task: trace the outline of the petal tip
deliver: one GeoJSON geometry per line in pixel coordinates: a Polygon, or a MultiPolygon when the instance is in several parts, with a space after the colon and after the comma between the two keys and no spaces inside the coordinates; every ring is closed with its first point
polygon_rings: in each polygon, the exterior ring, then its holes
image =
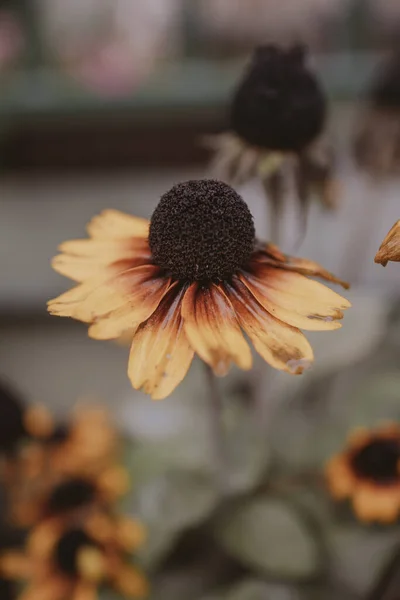
{"type": "Polygon", "coordinates": [[[286,365],[289,373],[296,375],[300,375],[305,371],[310,369],[313,361],[309,359],[305,358],[298,359],[291,359],[287,361],[286,365]]]}

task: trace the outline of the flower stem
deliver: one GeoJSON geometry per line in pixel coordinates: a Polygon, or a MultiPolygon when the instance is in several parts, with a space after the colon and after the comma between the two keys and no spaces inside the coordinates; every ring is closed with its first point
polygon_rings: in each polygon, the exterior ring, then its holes
{"type": "Polygon", "coordinates": [[[395,600],[399,597],[400,575],[400,547],[398,546],[392,556],[389,560],[381,575],[372,590],[366,595],[366,600],[395,600]]]}
{"type": "Polygon", "coordinates": [[[215,461],[215,475],[218,486],[223,493],[227,493],[228,489],[227,464],[228,463],[226,450],[226,446],[224,442],[223,405],[223,401],[218,386],[216,378],[210,366],[205,364],[207,383],[208,381],[209,395],[210,419],[210,431],[211,439],[215,461]]]}

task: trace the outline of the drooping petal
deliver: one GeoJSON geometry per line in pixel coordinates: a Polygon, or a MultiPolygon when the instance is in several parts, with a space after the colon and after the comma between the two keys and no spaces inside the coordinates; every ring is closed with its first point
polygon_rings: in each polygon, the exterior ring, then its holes
{"type": "Polygon", "coordinates": [[[120,261],[129,261],[130,267],[142,265],[150,262],[151,258],[151,253],[146,239],[136,238],[129,239],[109,240],[74,240],[63,243],[59,247],[61,254],[57,255],[52,261],[52,266],[55,271],[76,281],[80,282],[97,276],[101,274],[105,267],[113,263],[120,261]]]}
{"type": "Polygon", "coordinates": [[[386,236],[381,245],[375,257],[375,262],[386,266],[389,261],[400,262],[400,219],[394,225],[386,236]]]}
{"type": "Polygon", "coordinates": [[[177,282],[170,289],[164,297],[156,310],[148,320],[141,325],[134,336],[131,348],[128,369],[128,374],[134,388],[141,389],[151,395],[153,399],[161,399],[170,394],[186,375],[192,360],[194,352],[190,345],[185,332],[181,315],[181,306],[184,290],[177,282]]]}
{"type": "Polygon", "coordinates": [[[282,254],[277,247],[267,243],[264,248],[257,252],[254,257],[254,262],[258,262],[270,265],[282,269],[299,273],[308,276],[321,278],[327,281],[341,285],[343,288],[347,289],[350,287],[348,283],[340,279],[325,269],[317,262],[307,259],[294,257],[282,254]]]}
{"type": "MultiPolygon", "coordinates": [[[[170,280],[161,276],[158,268],[152,265],[143,265],[112,274],[112,268],[108,269],[108,276],[85,282],[48,303],[49,313],[61,316],[72,317],[81,321],[94,324],[89,331],[89,335],[97,339],[110,339],[118,337],[125,329],[134,329],[151,315],[170,286],[170,280]]],[[[117,269],[116,265],[112,265],[113,270],[117,269]]]]}
{"type": "Polygon", "coordinates": [[[231,361],[235,362],[239,367],[246,370],[251,368],[252,360],[250,349],[242,334],[231,303],[221,288],[213,284],[207,287],[203,287],[197,283],[193,283],[185,293],[182,303],[182,314],[186,334],[192,347],[203,360],[212,367],[216,375],[225,375],[229,368],[231,361]]]}
{"type": "Polygon", "coordinates": [[[87,232],[93,239],[116,239],[130,237],[136,237],[147,238],[148,234],[149,224],[148,220],[130,215],[114,209],[109,209],[103,211],[92,219],[87,226],[87,232]]]}
{"type": "Polygon", "coordinates": [[[342,326],[336,321],[344,316],[342,311],[351,306],[349,302],[326,286],[295,272],[286,271],[260,264],[255,268],[253,273],[247,272],[240,275],[241,280],[264,308],[276,318],[295,327],[308,330],[334,330],[342,326]]]}
{"type": "Polygon", "coordinates": [[[253,295],[238,278],[234,276],[232,284],[224,284],[227,294],[236,312],[239,322],[252,341],[257,352],[274,368],[294,374],[300,374],[306,369],[310,367],[314,357],[311,346],[299,329],[286,324],[269,314],[257,301],[253,295]]]}

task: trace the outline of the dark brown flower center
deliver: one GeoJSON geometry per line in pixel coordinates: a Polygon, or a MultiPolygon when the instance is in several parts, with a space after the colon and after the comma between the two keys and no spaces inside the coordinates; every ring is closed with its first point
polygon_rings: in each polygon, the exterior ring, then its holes
{"type": "Polygon", "coordinates": [[[398,470],[398,465],[400,458],[400,440],[394,439],[377,438],[371,441],[353,455],[352,465],[357,475],[363,478],[372,480],[376,483],[389,483],[398,479],[400,480],[398,470]]]}
{"type": "Polygon", "coordinates": [[[53,557],[56,565],[66,576],[75,577],[78,573],[78,559],[79,551],[87,547],[99,548],[99,545],[88,535],[82,529],[71,529],[62,535],[55,548],[53,557]]]}
{"type": "Polygon", "coordinates": [[[250,144],[271,150],[284,151],[300,151],[316,138],[322,131],[326,113],[326,99],[314,75],[308,69],[304,62],[305,49],[297,46],[287,50],[274,46],[266,46],[257,49],[250,65],[235,93],[231,108],[231,128],[241,137],[250,144]]]}
{"type": "Polygon", "coordinates": [[[89,504],[95,499],[96,493],[96,488],[92,481],[81,478],[75,478],[63,482],[54,488],[47,501],[46,506],[46,513],[51,514],[61,514],[67,511],[79,509],[89,504]]]}
{"type": "Polygon", "coordinates": [[[228,278],[239,269],[246,264],[253,250],[255,233],[252,215],[240,195],[225,183],[213,180],[192,180],[174,186],[170,191],[163,195],[152,216],[149,235],[149,243],[155,263],[178,280],[220,281],[228,278]]]}

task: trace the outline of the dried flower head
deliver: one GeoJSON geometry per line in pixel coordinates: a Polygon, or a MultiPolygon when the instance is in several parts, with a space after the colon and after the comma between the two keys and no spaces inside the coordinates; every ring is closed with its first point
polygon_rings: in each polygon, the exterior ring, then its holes
{"type": "Polygon", "coordinates": [[[332,148],[322,139],[327,113],[327,102],[319,82],[306,63],[306,49],[297,45],[287,49],[277,46],[269,45],[257,48],[249,65],[233,96],[230,112],[230,131],[210,139],[209,144],[214,151],[214,158],[211,169],[215,176],[229,182],[239,184],[254,176],[259,176],[264,186],[275,213],[280,212],[288,183],[288,177],[291,172],[296,183],[298,197],[304,212],[312,195],[316,194],[326,207],[331,208],[336,205],[336,185],[333,178],[334,162],[332,148]]]}
{"type": "Polygon", "coordinates": [[[359,166],[375,177],[383,177],[397,174],[400,169],[400,72],[400,53],[396,50],[379,67],[366,95],[366,105],[357,122],[353,147],[355,158],[359,166]]]}
{"type": "Polygon", "coordinates": [[[351,499],[354,511],[359,519],[363,521],[371,521],[392,522],[396,520],[400,513],[400,426],[392,424],[370,431],[361,429],[354,432],[350,438],[347,448],[341,453],[331,458],[326,467],[326,474],[328,487],[334,498],[339,500],[351,499]]]}
{"type": "Polygon", "coordinates": [[[400,219],[394,225],[388,233],[382,243],[375,257],[375,262],[386,266],[389,261],[400,262],[400,219]]]}
{"type": "Polygon", "coordinates": [[[347,286],[314,262],[285,256],[272,244],[261,244],[256,241],[252,217],[242,198],[226,184],[214,179],[179,183],[162,197],[150,222],[112,210],[106,211],[92,220],[88,227],[90,239],[67,242],[61,245],[61,254],[54,259],[53,266],[59,272],[79,282],[76,287],[49,302],[49,311],[55,315],[75,318],[89,324],[89,335],[96,339],[117,339],[127,331],[134,332],[127,372],[134,388],[142,389],[156,399],[168,396],[186,375],[195,352],[220,375],[226,374],[232,361],[245,370],[252,366],[251,351],[240,329],[245,331],[262,357],[275,368],[294,374],[301,374],[313,361],[312,348],[299,329],[330,330],[340,327],[339,320],[350,303],[326,287],[308,278],[315,276],[347,286]]]}

